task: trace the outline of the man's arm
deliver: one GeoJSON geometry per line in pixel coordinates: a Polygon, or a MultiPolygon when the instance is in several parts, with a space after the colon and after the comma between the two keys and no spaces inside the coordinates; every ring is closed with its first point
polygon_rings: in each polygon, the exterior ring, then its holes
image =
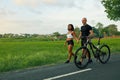
{"type": "Polygon", "coordinates": [[[89,37],[92,38],[94,37],[94,33],[93,30],[88,31],[90,32],[90,33],[89,37]]]}

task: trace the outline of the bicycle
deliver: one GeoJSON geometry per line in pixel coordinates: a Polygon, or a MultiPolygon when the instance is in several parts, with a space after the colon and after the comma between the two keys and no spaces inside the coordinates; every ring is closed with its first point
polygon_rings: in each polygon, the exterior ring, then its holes
{"type": "Polygon", "coordinates": [[[107,63],[110,58],[110,53],[111,55],[110,50],[110,49],[108,45],[104,44],[100,45],[100,41],[102,37],[100,37],[99,36],[98,41],[97,45],[99,46],[95,46],[92,42],[90,38],[88,38],[86,44],[85,42],[84,46],[79,47],[76,51],[75,53],[74,60],[75,65],[79,68],[82,69],[86,67],[87,67],[87,66],[89,63],[89,57],[91,56],[90,51],[88,47],[89,44],[92,54],[93,52],[93,57],[97,59],[98,60],[103,64],[107,63]],[[81,61],[81,64],[78,63],[81,61]]]}

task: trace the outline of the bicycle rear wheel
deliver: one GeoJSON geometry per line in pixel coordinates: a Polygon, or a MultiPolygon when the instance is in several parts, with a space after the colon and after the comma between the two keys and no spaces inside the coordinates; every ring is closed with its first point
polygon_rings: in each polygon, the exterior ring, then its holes
{"type": "Polygon", "coordinates": [[[107,63],[110,58],[110,50],[109,46],[105,45],[102,45],[100,48],[99,57],[99,61],[103,64],[107,63]]]}
{"type": "Polygon", "coordinates": [[[79,68],[82,69],[86,67],[87,67],[89,58],[88,57],[90,56],[90,52],[89,52],[88,48],[84,47],[81,47],[77,49],[75,53],[74,60],[75,65],[79,68]],[[84,52],[83,50],[84,48],[84,52]],[[80,62],[81,62],[81,63],[80,64],[80,62]]]}

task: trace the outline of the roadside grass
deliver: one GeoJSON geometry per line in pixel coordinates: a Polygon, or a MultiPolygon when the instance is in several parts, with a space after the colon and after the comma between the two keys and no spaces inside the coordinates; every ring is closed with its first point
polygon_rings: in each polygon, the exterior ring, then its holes
{"type": "Polygon", "coordinates": [[[65,58],[65,54],[66,50],[62,47],[64,47],[62,42],[47,42],[41,41],[43,42],[39,41],[41,42],[0,42],[0,68],[0,72],[8,71],[13,70],[24,68],[35,66],[45,65],[46,64],[57,63],[64,59],[65,58]]]}
{"type": "Polygon", "coordinates": [[[116,53],[120,53],[120,38],[103,38],[101,41],[101,43],[106,44],[110,47],[111,53],[115,54],[116,53]]]}
{"type": "MultiPolygon", "coordinates": [[[[30,40],[24,41],[23,38],[21,42],[21,40],[19,41],[20,40],[15,41],[14,39],[14,41],[4,40],[5,41],[0,40],[0,72],[5,72],[14,70],[27,68],[32,67],[45,65],[49,64],[64,63],[64,62],[67,58],[67,46],[64,46],[64,41],[41,41],[37,40],[36,42],[36,40],[28,41],[30,40]]],[[[101,39],[101,43],[109,45],[111,50],[111,53],[119,53],[120,51],[119,44],[120,46],[120,38],[107,38],[105,39],[101,39]]],[[[80,42],[78,45],[75,41],[75,46],[73,52],[75,52],[75,51],[79,46],[80,48],[80,42]]],[[[95,39],[94,38],[93,43],[97,44],[97,39],[95,39]]]]}

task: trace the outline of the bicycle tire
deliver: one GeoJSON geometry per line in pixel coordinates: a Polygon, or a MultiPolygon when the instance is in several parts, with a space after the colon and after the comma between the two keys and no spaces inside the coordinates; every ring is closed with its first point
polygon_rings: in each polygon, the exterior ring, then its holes
{"type": "Polygon", "coordinates": [[[85,49],[88,53],[89,57],[90,56],[90,52],[89,52],[88,48],[84,47],[81,47],[77,49],[75,53],[74,60],[75,65],[79,68],[82,69],[86,67],[87,67],[88,63],[89,58],[88,60],[88,58],[84,58],[83,60],[82,56],[83,56],[82,53],[82,49],[85,49]],[[83,62],[82,60],[82,62],[81,65],[77,63],[79,62],[82,57],[83,62]]]}
{"type": "Polygon", "coordinates": [[[108,62],[110,58],[110,53],[111,55],[110,50],[110,49],[108,45],[103,45],[100,47],[99,56],[98,58],[101,63],[104,64],[108,62]]]}

